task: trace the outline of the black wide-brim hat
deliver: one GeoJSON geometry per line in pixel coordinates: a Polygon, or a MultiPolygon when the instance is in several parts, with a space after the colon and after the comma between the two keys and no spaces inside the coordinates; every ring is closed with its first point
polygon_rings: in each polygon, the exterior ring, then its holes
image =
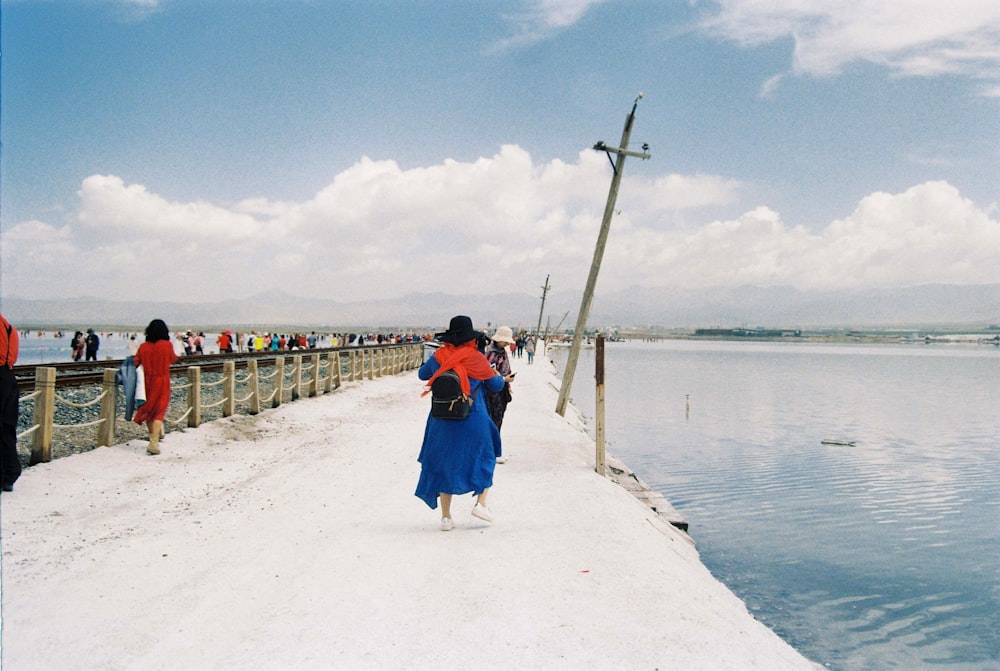
{"type": "Polygon", "coordinates": [[[447,331],[436,333],[435,338],[443,342],[454,344],[458,345],[485,336],[482,332],[476,331],[473,326],[471,318],[463,315],[452,317],[447,331]]]}

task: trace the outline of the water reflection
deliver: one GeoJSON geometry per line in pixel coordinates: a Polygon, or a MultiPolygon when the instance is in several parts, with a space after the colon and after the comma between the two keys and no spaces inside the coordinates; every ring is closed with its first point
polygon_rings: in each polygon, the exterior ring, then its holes
{"type": "MultiPolygon", "coordinates": [[[[668,341],[661,343],[608,343],[606,385],[609,448],[685,513],[706,565],[745,600],[754,613],[806,654],[834,669],[1000,669],[1000,640],[995,613],[1000,612],[1000,471],[995,467],[1000,453],[1000,351],[987,346],[876,346],[668,341]],[[827,437],[855,442],[854,446],[821,444],[827,437]]],[[[574,402],[589,419],[593,417],[592,353],[584,350],[573,391],[574,402]]]]}

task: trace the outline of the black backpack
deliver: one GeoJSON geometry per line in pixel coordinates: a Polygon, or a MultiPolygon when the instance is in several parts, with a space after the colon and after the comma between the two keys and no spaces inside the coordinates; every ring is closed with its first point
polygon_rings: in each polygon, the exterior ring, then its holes
{"type": "Polygon", "coordinates": [[[469,395],[464,394],[461,388],[460,378],[454,370],[449,369],[438,375],[431,384],[431,393],[432,399],[431,416],[440,419],[464,419],[470,415],[475,390],[469,395]]]}

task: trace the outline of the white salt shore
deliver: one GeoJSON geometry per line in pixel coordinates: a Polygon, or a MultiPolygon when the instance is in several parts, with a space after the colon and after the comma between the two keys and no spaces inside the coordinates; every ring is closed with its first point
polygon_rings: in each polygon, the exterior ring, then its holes
{"type": "Polygon", "coordinates": [[[417,457],[429,403],[414,372],[346,385],[335,393],[167,434],[157,458],[145,455],[145,441],[134,441],[26,469],[13,491],[0,497],[2,562],[2,667],[4,671],[100,669],[168,670],[485,669],[641,669],[813,671],[818,668],[751,616],[741,601],[707,572],[690,540],[620,487],[593,472],[594,449],[578,418],[554,414],[558,378],[546,358],[513,360],[518,375],[502,432],[508,463],[498,466],[489,502],[497,520],[490,526],[470,516],[472,496],[454,500],[455,530],[441,533],[438,515],[413,495],[419,471],[417,457]]]}

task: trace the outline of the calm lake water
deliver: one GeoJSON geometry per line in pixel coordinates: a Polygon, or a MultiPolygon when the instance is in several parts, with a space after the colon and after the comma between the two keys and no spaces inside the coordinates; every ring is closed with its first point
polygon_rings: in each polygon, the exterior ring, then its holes
{"type": "MultiPolygon", "coordinates": [[[[679,340],[606,344],[606,408],[608,448],[685,514],[705,565],[744,600],[756,617],[811,659],[837,671],[913,670],[1000,671],[1000,349],[987,345],[843,345],[679,340]],[[822,444],[824,438],[856,442],[854,446],[822,444]]],[[[583,350],[575,377],[572,400],[593,424],[594,350],[583,350]]],[[[553,348],[552,357],[562,371],[568,352],[553,348]]]]}

